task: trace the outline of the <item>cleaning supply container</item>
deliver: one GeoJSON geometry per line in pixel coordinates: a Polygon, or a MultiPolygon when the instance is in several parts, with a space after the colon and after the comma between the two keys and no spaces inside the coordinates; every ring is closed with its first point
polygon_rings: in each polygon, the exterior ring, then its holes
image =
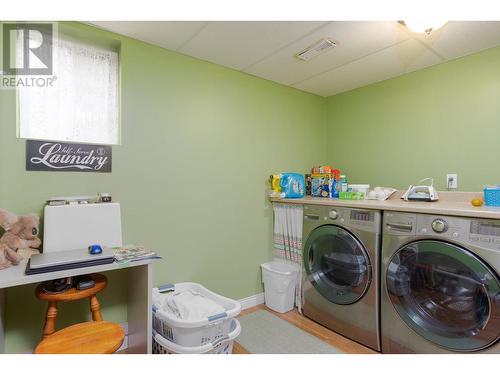
{"type": "Polygon", "coordinates": [[[153,303],[153,340],[157,346],[164,347],[166,351],[173,352],[197,352],[205,350],[210,352],[220,347],[223,343],[227,344],[237,336],[241,330],[238,322],[234,322],[233,318],[237,316],[241,311],[241,306],[239,302],[219,295],[196,283],[184,282],[185,283],[167,284],[152,290],[162,293],[189,291],[194,291],[215,302],[224,308],[225,312],[202,319],[198,320],[183,320],[162,311],[159,306],[153,303]]]}
{"type": "Polygon", "coordinates": [[[485,186],[483,191],[484,193],[485,206],[500,206],[500,185],[497,185],[493,186],[485,186]]]}
{"type": "Polygon", "coordinates": [[[300,270],[298,265],[276,260],[261,265],[262,269],[262,277],[264,285],[265,302],[266,306],[275,311],[281,313],[287,312],[293,309],[295,300],[295,291],[300,270]]]}

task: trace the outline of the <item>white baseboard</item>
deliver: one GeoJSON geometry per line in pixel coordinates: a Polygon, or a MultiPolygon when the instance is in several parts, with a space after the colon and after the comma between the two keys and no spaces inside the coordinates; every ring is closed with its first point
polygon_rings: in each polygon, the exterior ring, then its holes
{"type": "Polygon", "coordinates": [[[241,305],[242,310],[244,310],[264,303],[264,293],[260,293],[255,295],[254,295],[241,299],[238,301],[241,305]]]}

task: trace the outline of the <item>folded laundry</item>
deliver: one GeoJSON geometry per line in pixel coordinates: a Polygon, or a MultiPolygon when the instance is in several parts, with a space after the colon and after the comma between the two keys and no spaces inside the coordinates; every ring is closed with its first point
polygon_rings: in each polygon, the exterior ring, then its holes
{"type": "Polygon", "coordinates": [[[161,309],[165,313],[179,319],[192,321],[205,319],[211,316],[225,312],[224,308],[215,302],[201,294],[193,290],[182,291],[178,292],[173,292],[166,294],[162,294],[155,289],[153,292],[153,303],[161,309]]]}

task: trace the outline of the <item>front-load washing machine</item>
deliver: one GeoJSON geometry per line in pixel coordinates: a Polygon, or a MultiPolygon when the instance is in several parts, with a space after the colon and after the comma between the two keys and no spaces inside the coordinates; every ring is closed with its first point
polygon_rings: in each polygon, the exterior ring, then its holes
{"type": "Polygon", "coordinates": [[[379,320],[379,266],[381,227],[381,211],[372,210],[314,205],[305,205],[303,221],[303,277],[302,286],[303,314],[328,328],[375,350],[380,351],[379,320]]]}
{"type": "Polygon", "coordinates": [[[383,353],[500,353],[500,220],[466,218],[385,211],[383,221],[381,316],[382,348],[383,353]]]}

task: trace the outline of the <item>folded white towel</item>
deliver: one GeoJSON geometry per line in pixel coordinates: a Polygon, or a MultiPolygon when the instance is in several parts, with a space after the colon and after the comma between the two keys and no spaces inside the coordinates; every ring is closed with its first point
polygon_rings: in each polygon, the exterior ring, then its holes
{"type": "Polygon", "coordinates": [[[200,294],[193,290],[186,290],[188,291],[174,292],[166,294],[162,294],[157,291],[153,292],[153,303],[159,307],[165,313],[179,319],[192,321],[205,319],[211,316],[225,312],[224,308],[215,302],[201,294],[200,294]]]}

